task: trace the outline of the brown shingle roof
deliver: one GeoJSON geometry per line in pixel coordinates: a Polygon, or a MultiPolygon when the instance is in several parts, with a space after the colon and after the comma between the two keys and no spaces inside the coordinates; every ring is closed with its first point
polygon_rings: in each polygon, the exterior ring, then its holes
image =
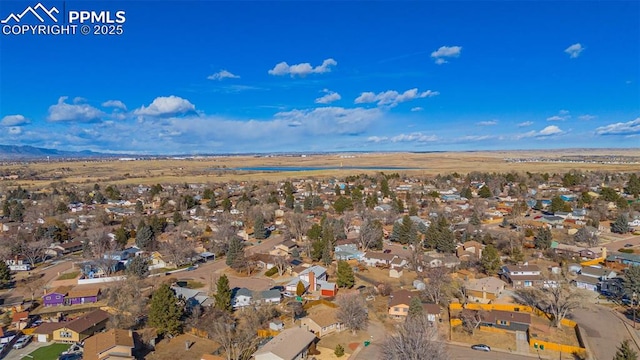
{"type": "Polygon", "coordinates": [[[54,332],[53,331],[57,330],[66,326],[69,322],[47,322],[43,323],[34,330],[34,334],[51,334],[54,332]]]}
{"type": "Polygon", "coordinates": [[[392,307],[400,305],[405,305],[409,306],[411,302],[411,298],[415,296],[419,296],[419,292],[413,292],[406,290],[400,290],[392,293],[389,302],[389,307],[392,307]]]}
{"type": "Polygon", "coordinates": [[[68,293],[72,288],[71,286],[60,286],[56,288],[55,287],[52,291],[45,293],[47,294],[51,294],[53,293],[58,294],[67,295],[68,293]]]}
{"type": "Polygon", "coordinates": [[[105,321],[110,318],[110,314],[102,310],[96,310],[70,321],[65,327],[78,333],[81,333],[100,323],[105,321]]]}
{"type": "Polygon", "coordinates": [[[517,312],[505,311],[497,310],[493,310],[488,313],[482,316],[484,321],[494,323],[501,320],[510,322],[526,324],[531,324],[531,316],[529,313],[517,312]]]}
{"type": "Polygon", "coordinates": [[[14,314],[12,318],[12,322],[16,322],[28,319],[29,313],[28,311],[23,311],[25,312],[19,312],[14,314]]]}
{"type": "Polygon", "coordinates": [[[336,317],[336,309],[329,308],[317,312],[317,313],[308,316],[308,318],[314,321],[318,326],[322,327],[326,327],[330,325],[335,324],[339,322],[336,317]]]}
{"type": "Polygon", "coordinates": [[[86,339],[85,342],[83,358],[86,360],[98,360],[98,355],[116,346],[123,346],[133,348],[134,344],[131,331],[118,329],[113,329],[106,332],[96,334],[86,339]]]}
{"type": "Polygon", "coordinates": [[[377,252],[369,251],[365,253],[365,258],[372,259],[377,259],[385,261],[392,261],[397,255],[389,253],[377,252]]]}

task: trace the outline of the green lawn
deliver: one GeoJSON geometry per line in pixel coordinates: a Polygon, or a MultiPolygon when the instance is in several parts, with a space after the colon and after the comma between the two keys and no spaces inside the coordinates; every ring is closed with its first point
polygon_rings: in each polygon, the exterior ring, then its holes
{"type": "Polygon", "coordinates": [[[63,274],[60,276],[59,276],[57,280],[69,280],[74,279],[78,276],[80,272],[78,271],[74,272],[71,272],[63,274]]]}
{"type": "Polygon", "coordinates": [[[32,357],[26,356],[21,359],[23,360],[57,360],[59,355],[63,352],[69,349],[70,345],[68,344],[53,344],[48,346],[40,348],[28,354],[32,357]]]}

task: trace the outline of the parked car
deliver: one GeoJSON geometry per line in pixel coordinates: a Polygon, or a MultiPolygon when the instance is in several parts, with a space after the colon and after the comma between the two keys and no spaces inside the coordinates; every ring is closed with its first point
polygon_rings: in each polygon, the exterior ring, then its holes
{"type": "Polygon", "coordinates": [[[13,346],[14,349],[21,349],[25,347],[30,341],[32,337],[33,336],[27,335],[23,335],[25,336],[22,336],[17,340],[13,346]]]}
{"type": "Polygon", "coordinates": [[[391,253],[391,249],[386,249],[382,252],[385,253],[391,253]]]}
{"type": "Polygon", "coordinates": [[[490,347],[488,345],[482,344],[475,344],[477,345],[473,345],[470,347],[474,350],[484,351],[487,352],[491,351],[490,347]]]}
{"type": "Polygon", "coordinates": [[[628,243],[624,245],[625,248],[632,247],[633,247],[633,244],[629,243],[628,243]]]}

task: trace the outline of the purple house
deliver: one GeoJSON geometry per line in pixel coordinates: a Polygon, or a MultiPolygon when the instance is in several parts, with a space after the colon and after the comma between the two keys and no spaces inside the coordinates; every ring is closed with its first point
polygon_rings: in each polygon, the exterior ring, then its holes
{"type": "Polygon", "coordinates": [[[100,293],[100,289],[96,288],[78,289],[77,288],[68,292],[64,302],[65,305],[73,305],[89,303],[94,303],[98,301],[98,297],[100,293]]]}
{"type": "Polygon", "coordinates": [[[64,304],[65,297],[68,293],[69,287],[59,287],[44,295],[43,296],[43,305],[46,307],[55,306],[59,306],[64,304]]]}

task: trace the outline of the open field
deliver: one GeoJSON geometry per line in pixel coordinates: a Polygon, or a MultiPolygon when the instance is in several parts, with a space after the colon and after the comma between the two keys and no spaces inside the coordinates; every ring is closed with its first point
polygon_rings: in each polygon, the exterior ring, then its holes
{"type": "Polygon", "coordinates": [[[5,173],[20,174],[19,179],[3,180],[0,183],[9,186],[20,185],[31,188],[43,187],[50,183],[62,181],[79,184],[107,183],[120,184],[191,183],[209,183],[250,180],[278,180],[295,177],[324,177],[377,172],[376,167],[405,168],[396,170],[383,170],[387,172],[398,172],[416,175],[432,175],[456,172],[465,173],[476,171],[505,172],[563,172],[571,169],[621,171],[640,171],[640,149],[599,149],[579,150],[528,151],[447,152],[429,153],[361,153],[309,155],[305,157],[295,156],[232,156],[191,159],[163,159],[130,161],[108,160],[83,160],[64,162],[47,162],[7,164],[2,167],[5,173]],[[620,156],[630,163],[572,162],[532,162],[506,162],[506,158],[558,160],[562,157],[581,158],[592,157],[597,160],[603,156],[620,156]],[[259,173],[230,170],[236,167],[331,167],[335,168],[309,171],[259,173]],[[354,169],[367,167],[372,169],[366,170],[354,169]],[[30,174],[28,179],[23,174],[30,174]]]}

